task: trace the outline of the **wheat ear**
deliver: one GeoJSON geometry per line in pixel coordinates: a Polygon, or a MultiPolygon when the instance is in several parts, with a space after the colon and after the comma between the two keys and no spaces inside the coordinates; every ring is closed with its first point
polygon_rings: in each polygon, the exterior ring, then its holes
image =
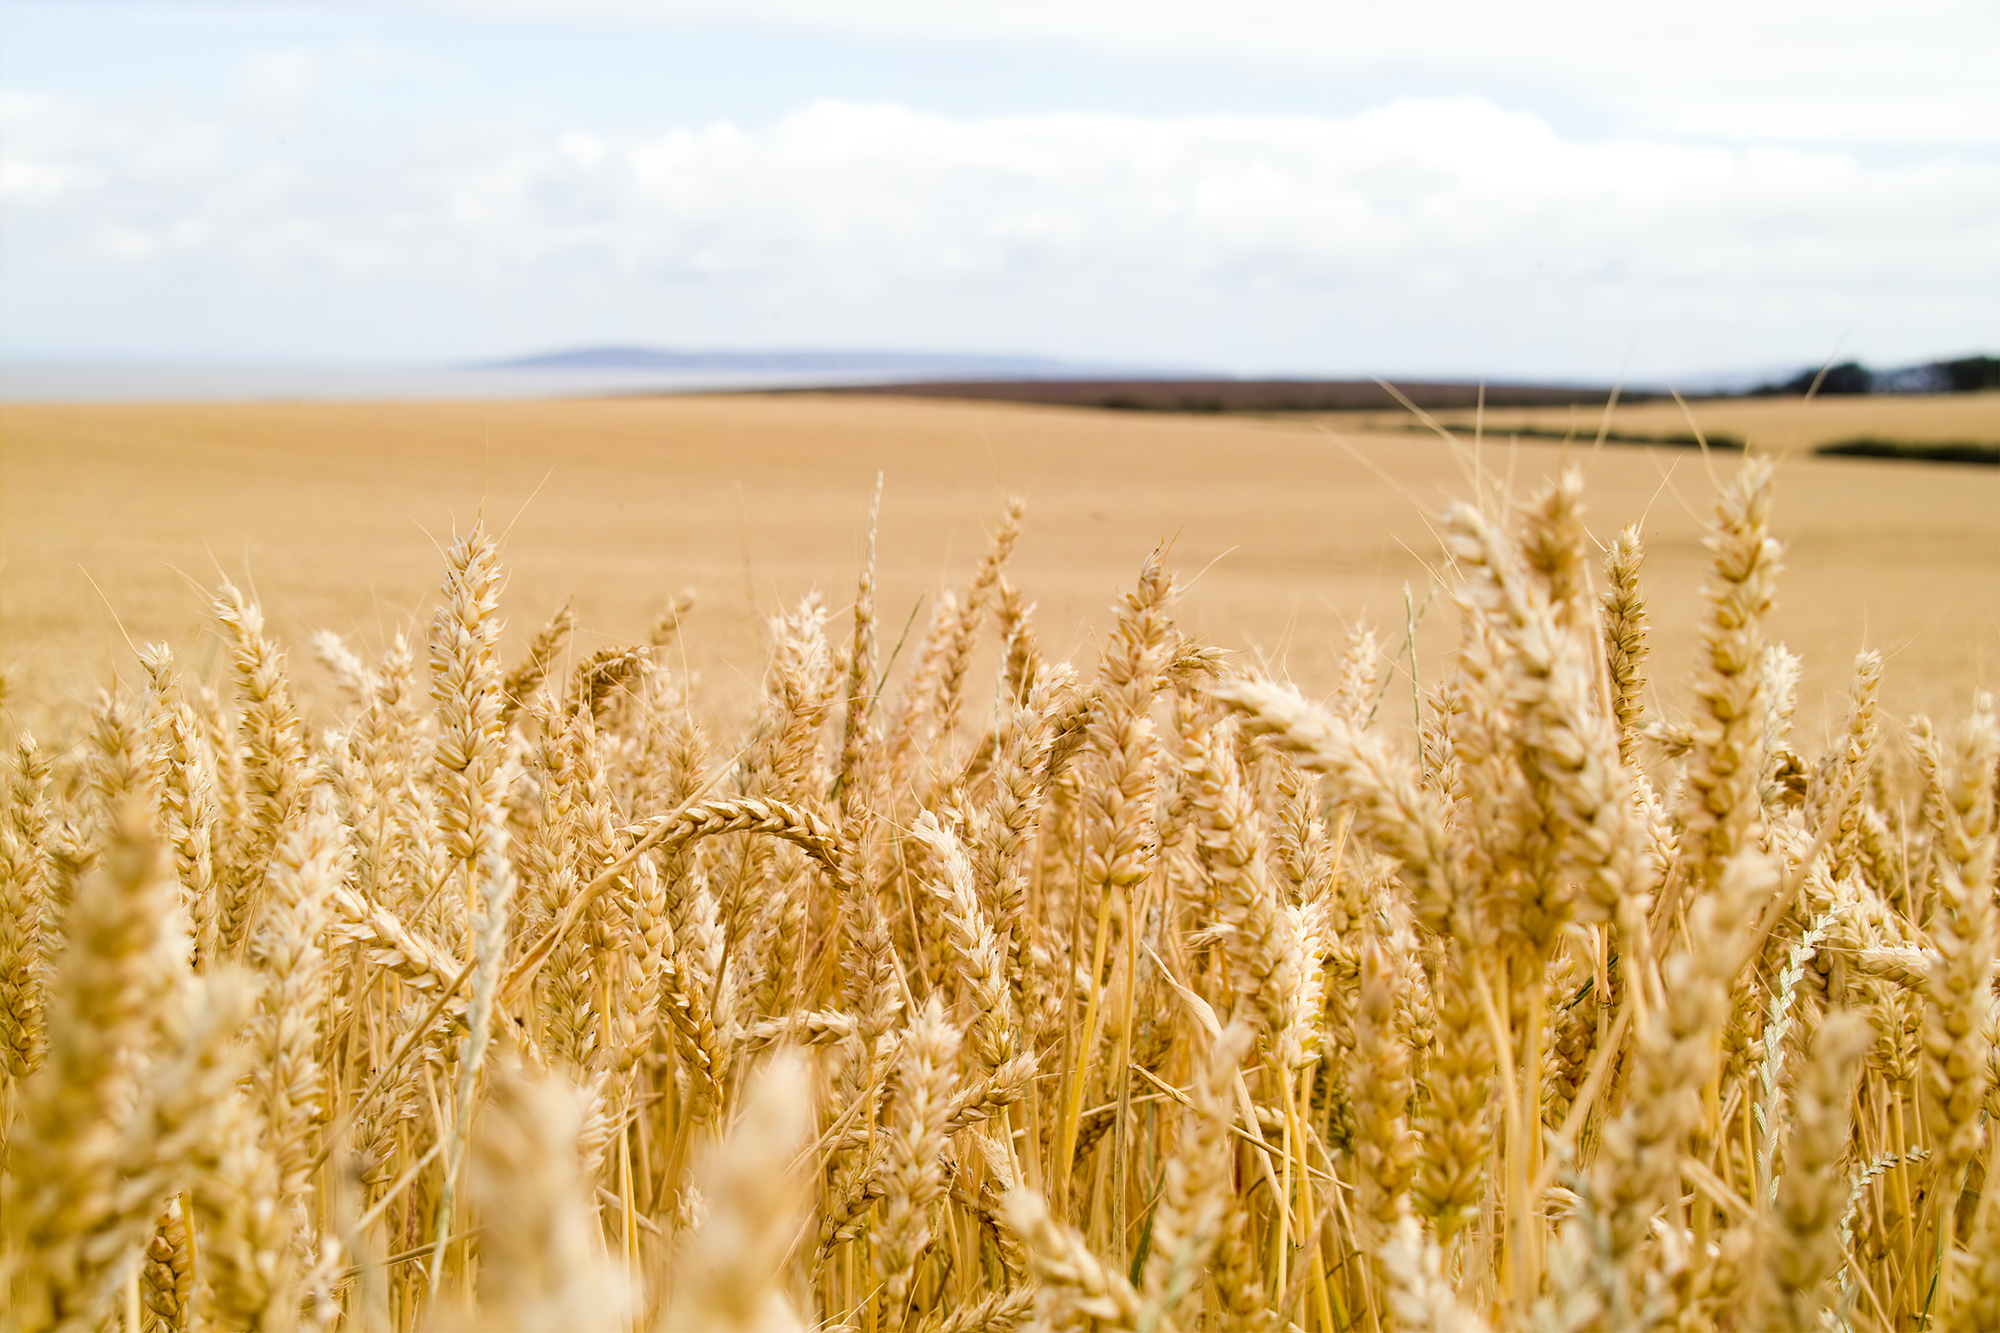
{"type": "Polygon", "coordinates": [[[236,783],[241,782],[240,822],[228,844],[228,872],[222,881],[220,952],[225,957],[237,957],[247,941],[259,907],[269,860],[304,790],[307,752],[303,725],[294,703],[282,652],[264,632],[263,610],[227,581],[218,590],[213,612],[230,633],[233,672],[241,707],[239,720],[240,742],[220,730],[211,738],[217,747],[225,817],[236,807],[236,783]]]}
{"type": "Polygon", "coordinates": [[[45,861],[50,812],[46,793],[51,769],[31,736],[24,732],[17,741],[10,779],[5,824],[0,826],[0,1067],[0,1150],[13,1119],[13,1099],[20,1085],[40,1065],[44,1039],[45,978],[42,963],[45,934],[49,932],[45,861]]]}
{"type": "Polygon", "coordinates": [[[1637,524],[1627,524],[1615,538],[1605,557],[1606,590],[1601,597],[1605,658],[1612,691],[1611,710],[1618,728],[1620,759],[1629,765],[1633,762],[1644,716],[1645,665],[1649,654],[1647,609],[1638,578],[1646,550],[1637,524]]]}
{"type": "Polygon", "coordinates": [[[956,1063],[961,1039],[960,1031],[947,1021],[936,996],[917,1017],[904,1038],[896,1095],[889,1118],[886,1202],[876,1231],[876,1260],[883,1287],[884,1306],[892,1319],[906,1320],[915,1266],[932,1239],[928,1210],[943,1192],[941,1156],[945,1145],[945,1126],[957,1077],[956,1063]]]}
{"type": "Polygon", "coordinates": [[[599,1333],[624,1327],[632,1309],[629,1278],[606,1259],[578,1150],[583,1108],[579,1093],[553,1076],[536,1081],[517,1070],[502,1069],[489,1081],[490,1097],[471,1145],[467,1193],[482,1220],[479,1325],[509,1333],[599,1333]]]}
{"type": "Polygon", "coordinates": [[[22,1330],[91,1327],[105,1312],[105,1275],[136,1256],[107,1241],[126,1218],[118,1199],[122,1132],[132,1113],[136,1070],[148,1046],[155,1010],[170,997],[176,959],[170,925],[174,893],[162,849],[150,834],[150,811],[134,797],[113,808],[110,840],[97,870],[83,880],[70,911],[49,994],[47,1058],[24,1088],[20,1128],[10,1141],[5,1181],[6,1229],[22,1262],[15,1275],[10,1319],[22,1330]]]}
{"type": "Polygon", "coordinates": [[[700,1170],[700,1192],[711,1203],[707,1219],[686,1242],[675,1264],[664,1327],[714,1330],[718,1333],[798,1327],[798,1320],[783,1292],[783,1263],[800,1221],[799,1182],[792,1173],[793,1157],[812,1123],[812,1099],[805,1067],[795,1056],[780,1054],[772,1059],[746,1089],[742,1114],[700,1170]]]}
{"type": "Polygon", "coordinates": [[[1868,1021],[1862,1014],[1841,1012],[1828,1015],[1818,1028],[1792,1098],[1794,1122],[1786,1143],[1784,1172],[1777,1180],[1767,1256],[1755,1294],[1754,1319],[1758,1327],[1813,1330],[1827,1304],[1829,1282],[1842,1261],[1839,1227],[1848,1192],[1847,1161],[1853,1095],[1863,1056],[1875,1037],[1868,1021]]]}

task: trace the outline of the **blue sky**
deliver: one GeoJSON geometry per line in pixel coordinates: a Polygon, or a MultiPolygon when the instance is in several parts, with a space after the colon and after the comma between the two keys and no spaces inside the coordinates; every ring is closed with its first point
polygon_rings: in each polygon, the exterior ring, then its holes
{"type": "Polygon", "coordinates": [[[365,364],[452,361],[586,343],[637,342],[692,348],[864,348],[1023,353],[1253,373],[1654,377],[1817,361],[1836,348],[1887,364],[2000,344],[2000,8],[1990,4],[1688,3],[1673,8],[1583,5],[1081,2],[573,0],[569,3],[0,3],[0,357],[365,364]]]}

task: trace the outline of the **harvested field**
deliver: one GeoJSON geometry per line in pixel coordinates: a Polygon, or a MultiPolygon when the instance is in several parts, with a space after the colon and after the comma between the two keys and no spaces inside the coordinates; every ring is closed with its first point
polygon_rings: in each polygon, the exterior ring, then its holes
{"type": "MultiPolygon", "coordinates": [[[[1195,582],[1181,614],[1222,646],[1264,654],[1317,692],[1349,623],[1365,615],[1394,649],[1403,637],[1405,583],[1422,603],[1438,549],[1420,510],[1469,493],[1464,471],[1441,441],[1400,431],[1333,435],[1315,424],[838,397],[790,396],[487,404],[0,407],[0,658],[17,713],[72,710],[112,671],[135,672],[111,612],[135,642],[165,638],[191,667],[206,670],[219,653],[205,610],[217,567],[255,582],[279,639],[296,644],[324,626],[374,645],[418,616],[433,585],[438,546],[481,507],[507,534],[509,655],[564,598],[574,598],[582,651],[639,638],[669,595],[691,584],[701,596],[683,643],[708,699],[732,711],[749,707],[765,661],[763,617],[817,585],[837,610],[847,604],[874,475],[884,473],[880,606],[891,643],[918,598],[971,565],[1008,491],[1029,499],[1013,576],[1039,607],[1050,649],[1089,658],[1113,596],[1158,542],[1195,582]],[[98,678],[56,675],[93,662],[98,678]]],[[[1891,652],[1884,706],[1955,715],[2000,666],[2000,477],[1976,469],[1792,457],[1780,468],[1774,529],[1788,546],[1773,633],[1806,658],[1800,723],[1816,736],[1863,644],[1891,652]]],[[[1663,643],[1684,642],[1698,616],[1699,523],[1713,492],[1694,452],[1621,447],[1589,459],[1589,526],[1599,539],[1644,514],[1654,615],[1663,643]]],[[[1816,403],[1834,431],[1966,432],[1943,413],[1994,411],[1985,399],[1816,403]]],[[[1815,439],[1796,404],[1698,405],[1704,426],[1793,432],[1800,445],[1815,439]]],[[[1535,441],[1506,447],[1489,437],[1483,465],[1524,487],[1556,467],[1560,447],[1535,441]]],[[[1453,614],[1440,602],[1423,619],[1419,670],[1429,684],[1457,639],[1453,614]]],[[[1678,706],[1685,665],[1667,659],[1653,673],[1668,710],[1678,706]]],[[[301,652],[295,667],[316,702],[316,669],[301,652]]]]}

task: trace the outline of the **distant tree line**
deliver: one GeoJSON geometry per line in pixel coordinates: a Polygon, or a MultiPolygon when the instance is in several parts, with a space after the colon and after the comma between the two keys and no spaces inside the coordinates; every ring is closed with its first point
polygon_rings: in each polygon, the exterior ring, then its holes
{"type": "Polygon", "coordinates": [[[1915,394],[1962,393],[2000,389],[2000,357],[1979,355],[1889,370],[1873,370],[1857,362],[1844,362],[1821,370],[1806,370],[1782,382],[1767,384],[1752,391],[1759,396],[1804,395],[1819,378],[1818,395],[1915,394]]]}

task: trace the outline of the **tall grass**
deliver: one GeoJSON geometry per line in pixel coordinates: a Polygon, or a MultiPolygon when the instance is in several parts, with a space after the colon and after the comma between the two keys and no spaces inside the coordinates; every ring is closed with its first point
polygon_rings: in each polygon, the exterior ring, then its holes
{"type": "Polygon", "coordinates": [[[1327,1329],[2000,1328],[2000,1190],[1989,1187],[1996,1066],[1994,812],[2000,733],[1988,696],[1948,726],[1881,716],[1879,658],[1860,655],[1844,730],[1817,758],[1792,733],[1797,663],[1764,628],[1782,579],[1767,463],[1750,457],[1716,498],[1704,632],[1694,643],[1649,644],[1640,532],[1595,546],[1577,476],[1440,516],[1462,647],[1437,680],[1389,682],[1374,635],[1358,630],[1322,703],[1190,637],[1161,553],[1141,563],[1088,670],[1050,659],[1006,566],[1023,514],[1011,503],[985,557],[904,654],[885,653],[867,567],[850,618],[811,596],[774,620],[762,708],[739,731],[697,712],[669,645],[690,611],[679,598],[644,642],[579,656],[562,608],[517,663],[500,658],[502,552],[481,525],[452,545],[426,644],[401,635],[369,655],[325,634],[313,646],[346,696],[334,719],[306,707],[255,602],[226,584],[214,601],[230,677],[214,690],[148,648],[144,690],[99,695],[86,735],[61,752],[16,738],[0,824],[0,1063],[4,1068],[7,1329],[1327,1329]],[[1693,682],[1686,717],[1651,709],[1646,672],[1664,662],[1693,682]],[[1375,724],[1385,688],[1420,700],[1414,747],[1375,724]]]}

